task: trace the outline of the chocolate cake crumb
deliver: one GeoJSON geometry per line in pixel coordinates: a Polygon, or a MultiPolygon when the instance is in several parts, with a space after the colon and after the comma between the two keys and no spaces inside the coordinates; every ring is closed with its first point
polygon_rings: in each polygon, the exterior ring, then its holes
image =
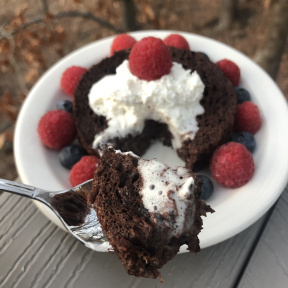
{"type": "MultiPolygon", "coordinates": [[[[171,227],[166,227],[157,223],[157,218],[159,223],[167,217],[172,219],[175,215],[164,215],[152,213],[145,207],[140,193],[143,188],[144,183],[144,179],[139,170],[133,163],[139,162],[137,156],[115,152],[113,148],[108,148],[104,152],[100,160],[98,168],[95,173],[91,192],[89,196],[89,203],[94,205],[97,215],[103,231],[114,251],[124,266],[128,274],[140,277],[156,278],[161,276],[159,269],[176,255],[182,245],[186,244],[190,252],[198,252],[200,249],[198,235],[202,227],[202,217],[208,212],[214,211],[200,199],[200,180],[191,172],[194,179],[193,192],[193,198],[188,206],[188,211],[185,217],[184,225],[191,225],[191,217],[194,215],[192,228],[180,235],[176,236],[169,236],[171,232],[171,227]]],[[[158,191],[153,192],[158,194],[158,191]]]]}

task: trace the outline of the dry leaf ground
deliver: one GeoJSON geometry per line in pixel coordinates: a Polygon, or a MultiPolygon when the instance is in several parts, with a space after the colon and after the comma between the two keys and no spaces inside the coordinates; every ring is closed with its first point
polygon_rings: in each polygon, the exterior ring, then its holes
{"type": "MultiPolygon", "coordinates": [[[[94,1],[82,0],[71,0],[49,1],[49,14],[44,16],[43,1],[37,0],[30,0],[22,1],[14,0],[8,1],[0,0],[0,39],[0,96],[0,178],[14,179],[17,175],[13,157],[13,136],[15,120],[20,107],[29,90],[41,75],[54,63],[68,53],[92,41],[115,34],[115,30],[101,26],[95,21],[76,16],[68,17],[71,10],[84,14],[90,13],[108,22],[116,29],[124,29],[123,15],[120,0],[94,1]],[[21,30],[21,26],[34,21],[34,24],[21,30]],[[12,36],[11,32],[19,30],[23,31],[12,36]]],[[[232,46],[252,58],[261,46],[267,28],[269,24],[270,10],[264,5],[270,1],[254,0],[239,0],[240,5],[237,17],[234,23],[227,31],[218,30],[219,15],[221,0],[210,1],[206,0],[196,0],[192,1],[184,0],[174,1],[170,0],[154,1],[134,0],[137,11],[138,29],[166,29],[187,31],[213,38],[232,46]]],[[[277,80],[279,86],[286,98],[288,98],[288,49],[285,50],[277,80]]]]}

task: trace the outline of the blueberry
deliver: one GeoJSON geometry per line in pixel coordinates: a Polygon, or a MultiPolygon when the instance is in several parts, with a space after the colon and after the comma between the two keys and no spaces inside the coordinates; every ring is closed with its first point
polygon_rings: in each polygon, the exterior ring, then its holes
{"type": "Polygon", "coordinates": [[[243,144],[252,154],[254,151],[256,146],[256,142],[254,137],[253,134],[252,134],[248,132],[237,132],[239,133],[234,133],[231,135],[229,140],[233,142],[237,142],[243,144]]]}
{"type": "Polygon", "coordinates": [[[242,103],[246,101],[251,101],[251,97],[249,92],[244,88],[241,88],[239,87],[235,89],[236,91],[237,98],[237,102],[238,104],[242,103]]]}
{"type": "Polygon", "coordinates": [[[59,101],[56,105],[56,108],[59,110],[63,110],[69,112],[69,113],[73,113],[73,105],[72,101],[68,100],[61,100],[63,101],[59,101]]]}
{"type": "Polygon", "coordinates": [[[199,51],[200,54],[204,56],[208,61],[209,59],[209,57],[206,53],[202,52],[199,51]]]}
{"type": "Polygon", "coordinates": [[[206,200],[211,196],[214,190],[214,186],[213,183],[210,178],[205,175],[200,174],[196,176],[202,179],[203,183],[201,189],[201,199],[206,200]]]}
{"type": "Polygon", "coordinates": [[[77,163],[82,157],[83,156],[87,154],[85,150],[80,146],[75,144],[73,144],[68,146],[67,146],[62,149],[59,154],[60,163],[66,168],[71,169],[73,165],[77,163]]]}

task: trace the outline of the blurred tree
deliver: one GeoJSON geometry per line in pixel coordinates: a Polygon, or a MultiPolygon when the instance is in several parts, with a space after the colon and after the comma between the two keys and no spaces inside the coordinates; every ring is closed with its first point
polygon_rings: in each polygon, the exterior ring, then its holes
{"type": "Polygon", "coordinates": [[[274,79],[276,78],[280,65],[282,56],[285,50],[288,32],[288,0],[273,0],[269,2],[269,8],[271,13],[270,20],[264,41],[261,49],[258,50],[254,58],[255,61],[266,70],[269,75],[274,79]]]}
{"type": "Polygon", "coordinates": [[[49,13],[49,4],[48,6],[47,0],[41,0],[43,8],[44,13],[47,14],[49,13]]]}
{"type": "Polygon", "coordinates": [[[221,8],[220,13],[218,27],[216,27],[220,30],[224,30],[230,27],[232,23],[236,16],[238,7],[238,0],[222,0],[221,3],[221,8]]]}
{"type": "Polygon", "coordinates": [[[121,5],[122,7],[123,19],[124,29],[127,31],[132,31],[137,30],[136,15],[136,10],[135,5],[133,0],[120,0],[121,5]]]}

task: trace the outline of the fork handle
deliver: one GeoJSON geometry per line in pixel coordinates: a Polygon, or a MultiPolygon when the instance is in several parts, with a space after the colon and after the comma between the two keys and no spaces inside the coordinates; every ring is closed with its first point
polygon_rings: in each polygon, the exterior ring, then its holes
{"type": "Polygon", "coordinates": [[[35,187],[19,183],[0,178],[0,191],[8,192],[22,196],[34,199],[38,193],[39,189],[35,187]]]}

